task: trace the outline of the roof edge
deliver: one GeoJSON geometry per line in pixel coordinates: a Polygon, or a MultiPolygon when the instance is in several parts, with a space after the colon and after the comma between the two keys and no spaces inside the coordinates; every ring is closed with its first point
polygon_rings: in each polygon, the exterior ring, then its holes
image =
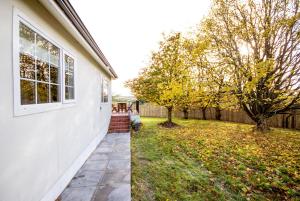
{"type": "Polygon", "coordinates": [[[119,77],[117,75],[116,73],[108,61],[99,47],[93,38],[84,24],[77,13],[74,8],[69,1],[70,0],[54,0],[55,5],[60,9],[75,28],[81,36],[83,38],[93,51],[100,59],[103,63],[108,69],[107,70],[112,74],[115,79],[119,77]]]}

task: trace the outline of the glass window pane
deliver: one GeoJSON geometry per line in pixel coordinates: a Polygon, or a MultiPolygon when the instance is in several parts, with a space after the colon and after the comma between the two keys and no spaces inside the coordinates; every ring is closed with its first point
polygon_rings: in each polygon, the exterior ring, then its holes
{"type": "Polygon", "coordinates": [[[104,93],[103,91],[105,97],[106,96],[108,95],[107,88],[108,87],[104,87],[104,93]]]}
{"type": "Polygon", "coordinates": [[[74,88],[72,87],[65,87],[65,99],[67,100],[74,99],[74,88]]]}
{"type": "Polygon", "coordinates": [[[50,79],[51,83],[59,83],[59,72],[58,68],[54,66],[51,64],[50,69],[50,79]]]}
{"type": "Polygon", "coordinates": [[[33,56],[27,54],[21,53],[20,54],[20,77],[23,78],[31,79],[35,79],[35,61],[33,56]]]}
{"type": "Polygon", "coordinates": [[[70,57],[68,57],[69,69],[70,72],[74,72],[74,59],[73,59],[70,57]]]}
{"type": "MultiPolygon", "coordinates": [[[[61,50],[43,37],[37,33],[21,22],[20,21],[19,28],[20,58],[20,72],[21,103],[22,105],[27,104],[47,103],[52,102],[57,102],[61,101],[60,92],[61,94],[61,85],[58,85],[61,83],[60,64],[60,54],[61,50]],[[34,81],[24,80],[23,78],[30,79],[34,81]]],[[[74,97],[74,89],[70,88],[68,91],[68,96],[74,97]]]]}
{"type": "Polygon", "coordinates": [[[108,96],[104,96],[104,101],[102,102],[108,102],[108,96]]]}
{"type": "Polygon", "coordinates": [[[42,60],[47,62],[49,61],[48,50],[49,42],[41,36],[37,34],[36,35],[36,55],[39,60],[42,60]]]}
{"type": "Polygon", "coordinates": [[[49,41],[50,60],[50,63],[58,67],[59,65],[59,61],[60,49],[51,43],[49,41]]]}
{"type": "Polygon", "coordinates": [[[49,84],[39,83],[37,83],[37,103],[48,103],[49,101],[49,84]]]}
{"type": "Polygon", "coordinates": [[[102,95],[101,93],[102,97],[101,98],[102,102],[108,102],[108,81],[105,79],[103,79],[102,84],[102,95]]]}
{"type": "Polygon", "coordinates": [[[60,98],[59,85],[50,85],[50,89],[51,95],[50,100],[51,98],[51,102],[59,102],[60,100],[60,98]]]}
{"type": "Polygon", "coordinates": [[[68,86],[74,86],[74,79],[73,81],[74,77],[74,74],[72,73],[66,73],[65,76],[65,85],[68,86]]]}
{"type": "Polygon", "coordinates": [[[25,54],[34,55],[35,37],[35,32],[22,23],[21,22],[19,26],[20,42],[20,52],[23,52],[25,54]]]}
{"type": "Polygon", "coordinates": [[[37,61],[37,80],[42,81],[48,82],[49,80],[49,68],[48,63],[38,60],[37,61]]]}
{"type": "Polygon", "coordinates": [[[70,77],[69,77],[67,72],[65,72],[65,84],[66,86],[70,86],[69,83],[70,77]]]}
{"type": "Polygon", "coordinates": [[[23,80],[20,81],[21,95],[21,105],[31,104],[35,104],[35,82],[23,80]]]}
{"type": "Polygon", "coordinates": [[[65,55],[65,85],[69,86],[73,86],[74,88],[74,59],[70,57],[67,55],[65,55]]]}

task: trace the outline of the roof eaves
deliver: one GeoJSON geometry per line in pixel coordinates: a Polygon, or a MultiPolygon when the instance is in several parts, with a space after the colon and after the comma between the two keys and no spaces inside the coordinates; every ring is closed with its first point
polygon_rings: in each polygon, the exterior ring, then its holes
{"type": "Polygon", "coordinates": [[[97,44],[80,18],[73,7],[69,1],[70,0],[56,0],[54,1],[60,9],[64,12],[67,17],[75,27],[81,35],[86,41],[97,55],[108,68],[110,72],[114,75],[114,78],[118,78],[117,74],[116,73],[102,52],[97,44]]]}

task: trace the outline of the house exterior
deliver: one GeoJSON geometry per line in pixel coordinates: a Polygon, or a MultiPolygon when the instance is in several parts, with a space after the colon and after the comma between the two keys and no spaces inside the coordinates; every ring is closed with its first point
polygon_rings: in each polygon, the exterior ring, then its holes
{"type": "Polygon", "coordinates": [[[107,132],[111,114],[111,80],[118,77],[72,7],[68,0],[1,0],[0,9],[0,59],[1,63],[0,86],[0,201],[52,201],[56,199],[107,132]]]}

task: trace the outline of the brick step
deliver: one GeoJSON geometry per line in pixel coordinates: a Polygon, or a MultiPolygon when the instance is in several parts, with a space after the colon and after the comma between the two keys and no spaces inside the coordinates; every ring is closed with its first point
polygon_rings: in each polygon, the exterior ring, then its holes
{"type": "Polygon", "coordinates": [[[108,131],[114,131],[117,130],[115,131],[120,130],[129,130],[127,131],[131,130],[127,127],[128,128],[109,128],[108,131]]]}
{"type": "Polygon", "coordinates": [[[112,121],[109,123],[117,124],[121,124],[119,123],[126,124],[130,124],[130,122],[128,121],[112,121]]]}
{"type": "Polygon", "coordinates": [[[129,119],[129,117],[127,116],[112,116],[111,119],[129,119]]]}
{"type": "Polygon", "coordinates": [[[129,116],[112,116],[110,121],[109,130],[108,128],[108,133],[118,133],[129,132],[130,130],[130,121],[129,116]]]}
{"type": "Polygon", "coordinates": [[[129,124],[130,121],[129,120],[121,121],[117,121],[113,120],[109,122],[114,123],[125,123],[129,124]]]}
{"type": "Polygon", "coordinates": [[[111,118],[111,121],[129,121],[129,118],[123,119],[119,119],[111,118]]]}
{"type": "Polygon", "coordinates": [[[128,122],[110,122],[110,126],[123,125],[130,125],[130,123],[128,122]]]}
{"type": "Polygon", "coordinates": [[[109,126],[130,126],[130,124],[128,123],[110,123],[109,126]]]}
{"type": "Polygon", "coordinates": [[[113,130],[124,129],[129,129],[129,127],[127,126],[125,127],[110,127],[109,130],[113,130]]]}
{"type": "Polygon", "coordinates": [[[125,133],[129,132],[129,129],[117,129],[113,130],[108,130],[108,133],[125,133]]]}
{"type": "Polygon", "coordinates": [[[110,118],[115,119],[129,119],[129,117],[115,117],[113,116],[110,118]]]}
{"type": "Polygon", "coordinates": [[[129,128],[129,125],[123,125],[119,126],[109,126],[109,129],[122,128],[129,128]]]}

